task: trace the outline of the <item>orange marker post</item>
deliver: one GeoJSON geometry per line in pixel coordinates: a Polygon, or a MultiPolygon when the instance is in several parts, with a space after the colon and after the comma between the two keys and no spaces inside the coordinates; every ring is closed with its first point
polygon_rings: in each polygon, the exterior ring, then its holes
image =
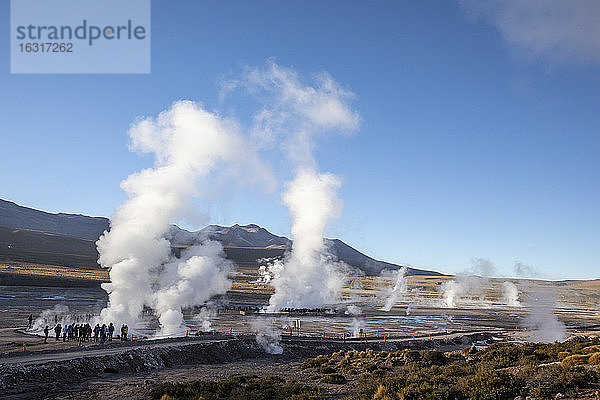
{"type": "Polygon", "coordinates": [[[26,351],[26,342],[23,342],[23,351],[26,351]]]}

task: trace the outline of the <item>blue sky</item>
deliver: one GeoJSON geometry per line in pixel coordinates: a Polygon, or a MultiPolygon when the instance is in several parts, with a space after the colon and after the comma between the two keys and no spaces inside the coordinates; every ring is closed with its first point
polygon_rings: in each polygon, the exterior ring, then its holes
{"type": "MultiPolygon", "coordinates": [[[[499,275],[512,275],[515,261],[531,266],[548,278],[598,278],[600,251],[600,179],[600,38],[583,28],[599,9],[591,2],[577,2],[582,11],[556,23],[560,10],[532,23],[538,35],[532,38],[518,17],[532,13],[513,4],[502,9],[468,1],[390,2],[328,1],[286,2],[152,1],[152,73],[147,75],[10,75],[8,28],[1,41],[0,106],[2,117],[0,153],[0,197],[39,209],[108,216],[126,197],[118,185],[127,175],[151,164],[152,159],[128,152],[126,131],[136,117],[156,115],[178,99],[190,99],[246,124],[250,106],[242,95],[219,99],[219,81],[242,71],[245,66],[262,66],[269,57],[307,77],[324,70],[356,95],[352,105],[362,118],[361,128],[354,134],[322,137],[316,142],[315,155],[321,170],[341,176],[344,214],[328,228],[328,236],[337,237],[375,258],[453,273],[469,267],[473,258],[487,258],[495,264],[499,275]]],[[[289,216],[280,199],[281,186],[273,194],[240,190],[223,202],[202,205],[214,224],[257,223],[278,234],[289,235],[289,216]]],[[[291,168],[273,151],[266,155],[277,171],[279,184],[291,178],[291,168]]],[[[9,26],[9,1],[0,3],[3,25],[9,26]]],[[[556,4],[532,2],[532,7],[556,4]]]]}

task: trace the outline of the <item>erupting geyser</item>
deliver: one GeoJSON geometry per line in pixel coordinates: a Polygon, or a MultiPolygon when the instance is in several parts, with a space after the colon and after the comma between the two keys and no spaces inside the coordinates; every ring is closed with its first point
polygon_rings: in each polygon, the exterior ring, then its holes
{"type": "Polygon", "coordinates": [[[336,191],[340,184],[339,180],[332,174],[319,174],[312,170],[301,170],[293,181],[288,184],[287,189],[283,196],[284,203],[290,210],[292,214],[292,225],[291,230],[293,241],[292,250],[284,262],[284,266],[279,276],[273,279],[272,284],[276,290],[269,301],[269,311],[276,311],[283,308],[315,308],[331,302],[336,298],[337,293],[341,287],[341,281],[326,254],[327,250],[323,238],[323,234],[327,220],[340,212],[340,201],[336,196],[336,191]]]}
{"type": "Polygon", "coordinates": [[[132,150],[153,154],[155,158],[154,166],[131,175],[120,185],[129,197],[115,212],[111,219],[111,229],[103,234],[97,242],[100,265],[110,269],[111,282],[102,286],[109,293],[109,304],[101,313],[101,320],[119,325],[124,322],[133,328],[144,306],[152,307],[158,315],[162,335],[176,335],[185,331],[182,308],[202,304],[213,295],[225,292],[231,284],[227,277],[229,262],[224,259],[221,244],[207,240],[183,251],[179,258],[172,255],[170,243],[166,236],[170,224],[184,218],[191,197],[202,196],[198,191],[199,183],[222,165],[245,163],[245,168],[259,170],[263,167],[257,160],[234,124],[190,101],[180,101],[154,119],[148,117],[133,124],[128,132],[132,150]]]}
{"type": "Polygon", "coordinates": [[[303,85],[294,71],[269,62],[265,69],[249,69],[242,80],[229,82],[229,87],[243,86],[251,93],[259,93],[265,102],[265,108],[255,115],[254,134],[264,139],[281,138],[290,160],[295,166],[295,178],[286,184],[283,202],[289,208],[292,219],[291,231],[293,242],[291,252],[276,269],[277,273],[269,283],[276,289],[269,302],[268,310],[272,312],[288,307],[295,308],[312,308],[336,301],[345,280],[336,269],[336,260],[328,253],[323,236],[327,223],[341,213],[341,203],[336,194],[341,182],[334,174],[318,172],[317,163],[312,154],[315,135],[330,131],[353,131],[359,126],[359,116],[349,108],[348,102],[352,95],[325,73],[318,75],[314,86],[303,85]]]}

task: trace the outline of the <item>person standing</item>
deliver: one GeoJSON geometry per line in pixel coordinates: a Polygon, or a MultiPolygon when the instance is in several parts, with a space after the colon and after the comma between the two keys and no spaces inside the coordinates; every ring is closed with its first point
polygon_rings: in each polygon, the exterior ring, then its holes
{"type": "Polygon", "coordinates": [[[105,340],[106,342],[107,330],[108,332],[106,324],[103,324],[101,328],[100,329],[100,344],[104,344],[105,340]]]}
{"type": "Polygon", "coordinates": [[[60,324],[57,324],[54,330],[56,335],[56,341],[59,341],[60,336],[62,328],[60,324]]]}
{"type": "Polygon", "coordinates": [[[30,314],[28,318],[28,329],[31,329],[32,328],[33,318],[32,314],[30,314]]]}
{"type": "Polygon", "coordinates": [[[112,322],[110,322],[108,328],[108,340],[112,341],[112,339],[115,328],[112,322]]]}
{"type": "Polygon", "coordinates": [[[45,338],[44,340],[44,344],[48,343],[47,342],[47,341],[49,334],[49,327],[47,324],[44,329],[45,338]]]}

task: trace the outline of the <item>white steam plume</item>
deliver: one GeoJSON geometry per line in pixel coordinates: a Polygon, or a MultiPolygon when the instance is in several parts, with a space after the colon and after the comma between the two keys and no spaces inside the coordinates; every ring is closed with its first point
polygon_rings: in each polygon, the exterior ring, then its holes
{"type": "Polygon", "coordinates": [[[274,319],[269,322],[262,319],[254,319],[251,324],[252,328],[256,333],[256,342],[269,354],[283,354],[283,348],[281,344],[281,334],[279,330],[275,325],[275,321],[274,319]]]}
{"type": "Polygon", "coordinates": [[[477,258],[472,260],[473,265],[462,274],[458,274],[455,278],[442,284],[440,288],[443,300],[443,304],[447,307],[454,308],[458,306],[465,301],[476,302],[480,304],[484,304],[485,291],[489,282],[488,277],[495,273],[495,266],[491,261],[481,258],[477,258]]]}
{"type": "Polygon", "coordinates": [[[340,184],[338,179],[330,174],[318,174],[312,170],[302,170],[292,182],[288,183],[286,191],[283,196],[284,203],[290,210],[292,214],[292,224],[291,231],[293,242],[292,250],[284,262],[284,266],[279,275],[273,279],[272,284],[275,288],[275,292],[270,299],[268,311],[276,311],[283,308],[315,308],[334,301],[341,286],[339,279],[330,260],[326,254],[326,247],[323,238],[325,226],[329,219],[340,212],[340,202],[335,193],[340,184]]]}
{"type": "Polygon", "coordinates": [[[179,259],[171,254],[170,242],[166,238],[170,223],[183,219],[192,197],[201,195],[197,189],[219,167],[225,166],[229,169],[251,169],[256,172],[253,176],[268,177],[266,170],[253,154],[252,149],[238,132],[236,125],[190,101],[178,101],[155,119],[149,118],[139,120],[128,130],[132,150],[155,155],[154,166],[131,175],[120,184],[129,198],[116,209],[111,219],[111,229],[98,240],[99,263],[110,270],[111,283],[102,285],[109,295],[109,304],[101,313],[101,321],[134,326],[144,306],[150,306],[158,313],[162,334],[173,335],[184,329],[181,308],[207,301],[211,295],[225,292],[230,285],[226,277],[228,263],[223,259],[220,244],[209,242],[195,246],[183,252],[179,259]],[[238,163],[246,163],[242,168],[238,163]]]}
{"type": "Polygon", "coordinates": [[[401,267],[397,272],[395,281],[393,286],[386,300],[386,302],[383,308],[384,311],[390,311],[397,301],[401,301],[406,293],[407,289],[406,275],[407,269],[406,267],[401,267]]]}
{"type": "Polygon", "coordinates": [[[315,135],[329,131],[353,131],[359,126],[359,116],[349,108],[348,103],[353,96],[349,91],[345,90],[326,73],[316,75],[314,86],[302,84],[296,72],[269,61],[265,68],[248,69],[242,80],[227,82],[227,88],[242,86],[251,92],[261,94],[265,104],[264,110],[256,114],[254,131],[264,142],[281,137],[290,160],[296,165],[296,177],[287,183],[282,202],[290,209],[292,220],[291,232],[293,241],[291,253],[287,256],[280,274],[271,281],[275,291],[270,300],[268,310],[272,312],[285,307],[317,307],[336,299],[343,282],[336,270],[334,261],[327,251],[323,236],[327,222],[341,213],[341,203],[336,194],[341,182],[335,175],[319,173],[312,151],[315,135]]]}
{"type": "Polygon", "coordinates": [[[352,338],[359,338],[362,330],[364,330],[365,325],[364,320],[359,316],[362,314],[362,310],[358,306],[354,305],[349,305],[345,313],[354,316],[351,322],[352,332],[352,338]]]}
{"type": "Polygon", "coordinates": [[[525,299],[526,306],[530,308],[530,313],[523,319],[523,324],[529,332],[529,341],[542,342],[550,343],[564,340],[566,329],[564,324],[558,319],[554,313],[554,309],[556,304],[556,294],[553,290],[539,288],[528,294],[525,299]]]}
{"type": "Polygon", "coordinates": [[[503,303],[509,306],[514,307],[518,307],[521,305],[519,299],[519,291],[517,287],[514,283],[508,281],[504,281],[502,285],[502,297],[503,303]]]}
{"type": "Polygon", "coordinates": [[[215,311],[207,307],[202,307],[199,313],[193,317],[200,325],[200,331],[207,332],[211,331],[212,320],[215,316],[215,311]]]}

